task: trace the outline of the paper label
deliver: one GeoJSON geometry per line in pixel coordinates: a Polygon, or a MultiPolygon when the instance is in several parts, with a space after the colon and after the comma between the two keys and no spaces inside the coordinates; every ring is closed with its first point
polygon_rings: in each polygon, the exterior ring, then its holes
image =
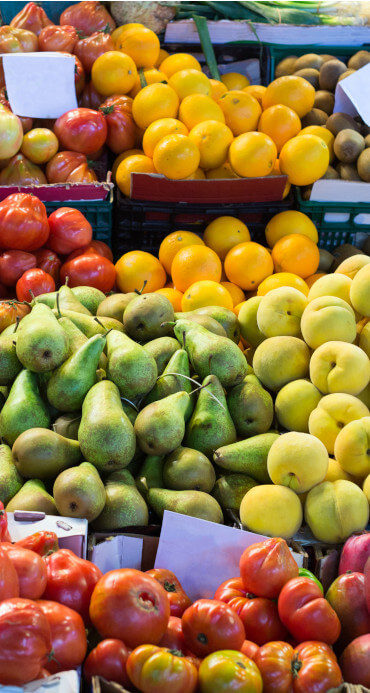
{"type": "Polygon", "coordinates": [[[370,202],[370,187],[369,183],[356,181],[349,181],[333,179],[323,179],[315,182],[313,185],[310,197],[310,200],[315,201],[341,202],[342,203],[370,202]]]}
{"type": "Polygon", "coordinates": [[[125,568],[133,568],[141,571],[141,566],[143,543],[143,539],[136,537],[130,537],[122,535],[118,535],[102,542],[93,547],[92,558],[92,562],[99,567],[103,574],[113,570],[125,568]]]}
{"type": "Polygon", "coordinates": [[[343,112],[353,116],[359,114],[367,125],[370,125],[370,103],[369,94],[370,72],[370,63],[356,71],[356,72],[337,83],[335,94],[335,99],[334,112],[343,112]]]}

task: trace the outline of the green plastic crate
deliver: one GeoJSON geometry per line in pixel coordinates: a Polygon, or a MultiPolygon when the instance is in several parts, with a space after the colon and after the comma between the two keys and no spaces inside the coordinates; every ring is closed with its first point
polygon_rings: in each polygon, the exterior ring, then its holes
{"type": "Polygon", "coordinates": [[[111,247],[112,241],[112,227],[113,205],[113,191],[111,190],[106,200],[88,200],[78,201],[74,200],[68,201],[48,201],[44,202],[48,215],[57,209],[63,206],[72,207],[79,210],[87,219],[93,228],[93,239],[103,241],[111,247]]]}
{"type": "Polygon", "coordinates": [[[345,62],[347,62],[348,58],[360,50],[369,50],[370,44],[357,45],[353,46],[325,46],[317,44],[289,45],[285,45],[271,44],[267,44],[270,55],[270,81],[274,80],[276,66],[281,60],[289,56],[294,55],[300,56],[309,53],[313,53],[334,55],[345,62]]]}

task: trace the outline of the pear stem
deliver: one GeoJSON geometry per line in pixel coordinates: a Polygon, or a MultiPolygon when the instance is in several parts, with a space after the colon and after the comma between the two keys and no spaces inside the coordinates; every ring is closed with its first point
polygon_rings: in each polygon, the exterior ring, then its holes
{"type": "Polygon", "coordinates": [[[121,401],[124,401],[128,403],[134,409],[138,412],[139,412],[139,410],[137,406],[131,401],[128,399],[124,397],[121,397],[121,401]]]}
{"type": "Polygon", "coordinates": [[[105,331],[106,329],[106,334],[112,330],[114,328],[109,329],[104,326],[100,321],[98,317],[95,317],[94,319],[105,331]]]}
{"type": "Polygon", "coordinates": [[[57,292],[56,297],[56,306],[57,310],[58,318],[60,318],[62,317],[60,309],[59,294],[59,292],[57,292]]]}

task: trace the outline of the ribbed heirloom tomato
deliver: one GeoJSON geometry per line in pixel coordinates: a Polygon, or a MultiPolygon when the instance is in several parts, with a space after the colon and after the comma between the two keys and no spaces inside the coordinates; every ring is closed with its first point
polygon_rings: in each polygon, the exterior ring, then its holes
{"type": "Polygon", "coordinates": [[[86,656],[87,646],[87,638],[84,623],[81,617],[77,612],[62,604],[56,602],[40,599],[37,604],[47,618],[50,627],[53,658],[45,658],[44,665],[48,670],[51,673],[73,669],[81,664],[86,656]]]}
{"type": "Polygon", "coordinates": [[[246,598],[240,597],[231,599],[228,603],[231,609],[237,613],[241,620],[245,629],[245,635],[247,639],[259,645],[263,645],[267,642],[275,640],[282,640],[286,638],[288,634],[280,620],[276,603],[269,599],[262,598],[247,594],[246,598]]]}
{"type": "Polygon", "coordinates": [[[28,2],[15,17],[11,21],[9,25],[30,31],[31,31],[38,36],[44,27],[52,24],[51,20],[49,20],[43,8],[36,3],[32,2],[28,2]]]}
{"type": "Polygon", "coordinates": [[[35,255],[19,250],[8,250],[0,255],[0,282],[10,287],[14,286],[18,280],[26,270],[34,268],[37,264],[35,255]]]}
{"type": "Polygon", "coordinates": [[[77,41],[74,50],[75,55],[80,59],[84,69],[89,73],[95,61],[99,56],[108,51],[114,50],[114,45],[110,34],[103,31],[99,31],[77,41]]]}
{"type": "Polygon", "coordinates": [[[91,1],[80,2],[70,6],[65,9],[60,16],[60,25],[66,24],[74,26],[78,30],[85,36],[89,36],[95,32],[107,30],[111,31],[115,29],[116,25],[114,20],[107,10],[105,6],[98,1],[91,1]]]}
{"type": "Polygon", "coordinates": [[[39,599],[42,595],[45,589],[47,580],[46,566],[41,556],[30,550],[10,543],[2,542],[1,547],[7,554],[17,573],[19,586],[19,596],[26,599],[39,599]]]}
{"type": "Polygon", "coordinates": [[[0,247],[31,251],[36,250],[46,243],[49,235],[49,227],[47,218],[45,205],[34,195],[23,193],[15,193],[4,199],[0,204],[0,247]]]}
{"type": "Polygon", "coordinates": [[[55,290],[55,281],[51,275],[39,268],[33,268],[25,272],[16,283],[16,296],[19,301],[30,301],[34,297],[42,294],[51,292],[55,290]]]}
{"type": "Polygon", "coordinates": [[[184,657],[180,657],[170,650],[152,645],[143,645],[138,647],[129,655],[126,666],[129,677],[132,682],[138,689],[144,693],[193,693],[196,689],[198,676],[196,667],[184,657]]]}
{"type": "Polygon", "coordinates": [[[54,131],[59,140],[60,146],[66,149],[79,152],[88,155],[94,154],[104,145],[107,135],[107,125],[103,115],[100,113],[91,109],[83,108],[78,108],[68,111],[57,119],[54,125],[54,131]]]}
{"type": "Polygon", "coordinates": [[[49,183],[61,183],[65,182],[70,174],[79,166],[84,163],[87,163],[87,159],[85,155],[81,153],[73,151],[61,151],[56,154],[48,163],[46,167],[46,175],[49,183]]]}
{"type": "Polygon", "coordinates": [[[0,601],[11,599],[19,596],[19,581],[17,572],[13,564],[5,551],[0,546],[0,601]]]}
{"type": "Polygon", "coordinates": [[[58,255],[53,251],[46,248],[43,248],[35,252],[36,260],[36,266],[41,269],[52,277],[55,283],[59,283],[59,274],[62,263],[58,255]]]}
{"type": "Polygon", "coordinates": [[[125,644],[120,639],[105,639],[100,642],[89,654],[84,663],[84,676],[89,682],[93,676],[100,676],[109,681],[113,681],[127,687],[130,681],[126,672],[126,663],[129,655],[129,651],[125,644]]]}
{"type": "Polygon", "coordinates": [[[95,287],[104,293],[111,291],[116,281],[116,274],[114,265],[111,261],[99,254],[88,253],[83,255],[80,255],[71,260],[69,260],[62,265],[60,272],[60,279],[63,284],[68,276],[69,280],[69,285],[71,288],[82,285],[95,287]]]}
{"type": "Polygon", "coordinates": [[[68,25],[61,26],[50,24],[42,29],[39,35],[39,51],[52,51],[73,53],[76,44],[78,40],[78,34],[74,26],[68,25]]]}
{"type": "Polygon", "coordinates": [[[192,602],[185,592],[181,584],[172,571],[165,569],[160,569],[156,568],[145,572],[146,574],[158,581],[166,591],[170,606],[170,610],[171,616],[181,616],[186,609],[190,606],[192,602]]]}
{"type": "Polygon", "coordinates": [[[247,591],[262,597],[266,597],[272,599],[278,597],[283,586],[291,579],[298,576],[298,566],[293,557],[285,541],[279,538],[272,538],[265,541],[253,544],[245,550],[241,557],[239,565],[241,577],[244,587],[247,591]]]}
{"type": "Polygon", "coordinates": [[[190,650],[199,656],[206,656],[206,655],[226,647],[230,649],[239,650],[245,639],[245,634],[244,627],[238,615],[227,605],[221,602],[215,600],[205,599],[200,599],[187,609],[182,616],[182,627],[186,643],[190,650]]]}
{"type": "Polygon", "coordinates": [[[238,598],[242,598],[246,597],[247,592],[244,587],[241,577],[235,577],[225,581],[218,588],[214,596],[214,600],[219,600],[225,603],[229,603],[231,599],[238,598]]]}
{"type": "Polygon", "coordinates": [[[231,650],[221,650],[210,655],[203,660],[199,670],[199,680],[201,693],[228,693],[232,691],[236,693],[262,693],[262,680],[261,675],[255,663],[242,653],[231,650]]]}
{"type": "Polygon", "coordinates": [[[326,599],[324,599],[320,588],[311,578],[299,577],[290,580],[284,586],[279,595],[278,604],[279,616],[283,623],[298,642],[316,638],[330,644],[334,644],[340,635],[341,627],[337,614],[326,599]]]}
{"type": "Polygon", "coordinates": [[[68,207],[60,207],[51,214],[48,219],[50,231],[48,242],[48,246],[54,251],[63,255],[66,255],[81,247],[90,243],[92,239],[92,227],[85,217],[79,210],[68,207]]]}
{"type": "Polygon", "coordinates": [[[73,609],[81,615],[85,622],[88,622],[89,616],[89,606],[91,595],[95,586],[102,575],[100,569],[89,561],[77,557],[72,551],[65,549],[60,549],[46,558],[47,574],[47,583],[43,598],[56,601],[73,609]]]}

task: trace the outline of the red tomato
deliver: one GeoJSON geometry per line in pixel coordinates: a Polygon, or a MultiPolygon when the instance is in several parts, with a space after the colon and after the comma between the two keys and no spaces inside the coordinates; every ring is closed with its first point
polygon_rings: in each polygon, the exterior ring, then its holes
{"type": "Polygon", "coordinates": [[[90,72],[93,64],[99,56],[106,52],[115,50],[114,44],[110,35],[104,31],[98,31],[85,38],[80,39],[75,46],[75,55],[77,55],[86,71],[90,72]]]}
{"type": "Polygon", "coordinates": [[[227,605],[221,602],[215,600],[205,599],[200,599],[187,609],[182,616],[182,628],[186,644],[190,650],[199,656],[203,657],[215,651],[224,649],[237,650],[239,651],[245,639],[245,633],[243,624],[238,615],[227,605]]]}
{"type": "Polygon", "coordinates": [[[10,22],[10,26],[26,30],[31,31],[38,36],[43,28],[52,24],[42,7],[36,3],[32,2],[28,2],[22,9],[10,22]]]}
{"type": "Polygon", "coordinates": [[[57,119],[54,126],[54,131],[58,138],[61,147],[88,155],[97,151],[104,145],[107,135],[107,125],[104,117],[102,114],[91,109],[83,108],[77,108],[67,112],[57,119]]]}
{"type": "Polygon", "coordinates": [[[100,108],[100,112],[105,116],[108,128],[108,132],[106,142],[108,146],[115,154],[119,154],[129,149],[132,149],[135,145],[137,134],[137,128],[132,116],[118,105],[104,106],[104,103],[100,108]]]}
{"type": "Polygon", "coordinates": [[[255,658],[259,649],[258,645],[248,640],[245,640],[240,650],[243,654],[253,660],[255,660],[255,658]]]}
{"type": "Polygon", "coordinates": [[[75,86],[77,98],[81,94],[84,88],[86,83],[85,72],[81,62],[77,56],[73,56],[75,57],[75,86]]]}
{"type": "Polygon", "coordinates": [[[239,576],[225,581],[218,588],[213,599],[221,601],[228,604],[230,600],[238,597],[242,598],[247,596],[247,592],[244,588],[242,580],[239,576]]]}
{"type": "Polygon", "coordinates": [[[264,693],[293,693],[292,682],[293,677],[291,667],[294,652],[292,647],[288,643],[276,641],[268,643],[259,648],[254,660],[259,668],[263,681],[263,689],[264,693]]]}
{"type": "Polygon", "coordinates": [[[146,574],[158,581],[166,591],[170,606],[170,610],[171,616],[176,616],[181,617],[183,612],[193,603],[183,589],[181,584],[172,571],[165,569],[155,569],[146,571],[146,574]]]}
{"type": "Polygon", "coordinates": [[[130,680],[126,672],[126,664],[130,651],[122,641],[117,639],[105,639],[100,642],[89,654],[84,663],[84,675],[86,680],[90,681],[93,676],[100,676],[109,681],[113,681],[124,686],[130,685],[130,680]]]}
{"type": "Polygon", "coordinates": [[[22,186],[31,185],[46,184],[47,180],[41,168],[37,165],[33,163],[22,154],[17,154],[11,158],[8,164],[0,173],[0,185],[18,185],[22,186]]]}
{"type": "Polygon", "coordinates": [[[4,509],[4,505],[0,500],[0,543],[3,542],[11,542],[11,540],[8,529],[8,519],[6,510],[4,509]]]}
{"type": "Polygon", "coordinates": [[[344,679],[347,683],[359,684],[367,688],[370,688],[370,632],[353,640],[345,649],[340,659],[340,664],[344,679]]]}
{"type": "Polygon", "coordinates": [[[78,35],[75,27],[68,25],[59,26],[57,25],[49,25],[42,29],[39,35],[39,50],[41,51],[62,52],[73,53],[76,44],[78,40],[78,35]]]}
{"type": "Polygon", "coordinates": [[[133,100],[130,96],[119,94],[118,94],[107,97],[102,104],[102,107],[106,107],[108,108],[112,106],[118,106],[124,110],[131,115],[132,113],[132,108],[133,100]]]}
{"type": "Polygon", "coordinates": [[[26,270],[36,267],[36,256],[33,254],[18,250],[7,250],[0,257],[0,281],[7,286],[14,287],[18,280],[26,270]]]}
{"type": "Polygon", "coordinates": [[[20,686],[35,679],[41,670],[43,661],[51,650],[50,628],[47,619],[36,603],[27,599],[15,598],[0,602],[0,683],[4,685],[11,685],[20,686]]]}
{"type": "Polygon", "coordinates": [[[138,570],[123,569],[110,571],[101,578],[95,588],[91,598],[90,609],[90,617],[94,626],[103,637],[122,639],[129,647],[135,647],[144,642],[155,644],[159,642],[165,633],[170,614],[170,608],[166,593],[159,583],[138,570]]]}
{"type": "Polygon", "coordinates": [[[283,587],[278,600],[278,610],[281,621],[286,626],[297,642],[318,639],[332,645],[339,637],[341,628],[339,619],[327,600],[323,598],[320,587],[310,578],[300,577],[291,580],[283,587]]]}
{"type": "Polygon", "coordinates": [[[91,286],[100,290],[104,293],[109,293],[112,289],[116,280],[116,275],[115,266],[106,258],[100,255],[87,254],[79,256],[72,260],[66,262],[62,265],[60,273],[60,281],[65,284],[66,277],[69,276],[69,286],[72,288],[76,286],[91,286]]]}
{"type": "Polygon", "coordinates": [[[46,164],[46,176],[49,183],[64,183],[72,171],[85,162],[87,165],[87,160],[85,155],[74,151],[63,151],[58,153],[46,164]]]}
{"type": "Polygon", "coordinates": [[[187,648],[182,630],[182,625],[181,618],[173,616],[170,616],[165,633],[159,643],[158,642],[159,646],[168,648],[168,649],[180,651],[183,655],[188,652],[188,648],[187,648]]]}
{"type": "Polygon", "coordinates": [[[31,550],[14,545],[10,543],[2,543],[1,546],[8,556],[17,572],[19,585],[19,596],[26,599],[39,599],[45,590],[47,578],[46,571],[46,566],[41,556],[31,550]]]}
{"type": "Polygon", "coordinates": [[[94,87],[92,81],[91,81],[86,84],[80,96],[79,101],[79,106],[95,110],[99,110],[100,105],[103,103],[105,97],[97,92],[94,87]]]}
{"type": "Polygon", "coordinates": [[[60,207],[51,214],[48,219],[50,231],[48,245],[53,251],[63,255],[66,255],[79,248],[91,242],[92,238],[92,227],[85,217],[79,210],[69,207],[60,207]]]}
{"type": "Polygon", "coordinates": [[[82,663],[86,655],[87,647],[87,638],[84,623],[80,615],[75,611],[66,606],[53,601],[39,600],[37,604],[47,618],[50,627],[53,655],[53,659],[46,658],[44,664],[48,669],[50,673],[55,673],[61,671],[74,669],[82,663]]]}
{"type": "Polygon", "coordinates": [[[365,578],[364,574],[357,572],[350,572],[341,575],[332,583],[326,595],[326,598],[336,613],[341,623],[341,634],[338,643],[338,648],[341,650],[353,640],[362,635],[370,632],[370,614],[367,609],[365,595],[365,578]]]}
{"type": "Polygon", "coordinates": [[[287,632],[279,618],[278,609],[276,603],[270,600],[263,598],[255,598],[247,596],[246,598],[235,598],[229,601],[229,607],[233,609],[239,616],[244,626],[246,638],[254,642],[258,645],[262,645],[270,641],[287,639],[287,632]]]}
{"type": "Polygon", "coordinates": [[[66,8],[61,14],[60,19],[60,24],[71,24],[84,35],[88,36],[97,31],[104,31],[106,27],[111,31],[116,27],[116,23],[105,7],[97,1],[84,1],[66,8]]]}
{"type": "Polygon", "coordinates": [[[0,301],[0,333],[7,327],[12,324],[16,323],[18,318],[21,319],[30,312],[30,308],[28,305],[20,304],[12,302],[4,301],[0,301]]]}
{"type": "Polygon", "coordinates": [[[49,555],[53,552],[58,550],[59,547],[57,535],[51,531],[39,531],[28,536],[16,542],[16,546],[28,549],[43,557],[49,555]]]}
{"type": "Polygon", "coordinates": [[[101,255],[109,260],[113,263],[113,255],[111,250],[107,244],[101,241],[96,240],[92,240],[88,245],[81,248],[77,249],[71,253],[68,257],[66,261],[72,260],[80,255],[85,254],[96,254],[101,255]]]}
{"type": "Polygon", "coordinates": [[[59,276],[60,268],[62,264],[61,260],[55,252],[47,248],[43,248],[35,252],[36,260],[36,266],[41,269],[45,272],[51,275],[54,280],[55,284],[59,283],[59,276]]]}
{"type": "Polygon", "coordinates": [[[16,295],[19,301],[30,301],[34,297],[46,293],[53,292],[55,289],[55,283],[53,277],[39,268],[34,268],[25,272],[17,282],[16,287],[16,295]]]}
{"type": "Polygon", "coordinates": [[[126,667],[129,677],[135,687],[144,693],[192,693],[197,689],[198,673],[196,667],[185,658],[177,656],[177,653],[154,645],[146,644],[136,648],[129,656],[126,667]]]}
{"type": "Polygon", "coordinates": [[[242,555],[239,564],[242,581],[246,591],[251,593],[259,597],[273,598],[277,598],[282,588],[288,580],[298,576],[298,566],[291,553],[285,540],[278,538],[272,538],[261,542],[253,544],[246,549],[242,555]]]}
{"type": "Polygon", "coordinates": [[[66,182],[83,183],[90,183],[95,182],[98,180],[96,175],[93,169],[89,167],[87,163],[83,163],[72,171],[67,178],[66,182]]]}
{"type": "Polygon", "coordinates": [[[7,249],[15,249],[29,251],[36,250],[46,243],[49,235],[49,228],[45,205],[35,196],[31,194],[21,193],[17,193],[7,196],[0,204],[0,247],[7,249]]]}
{"type": "Polygon", "coordinates": [[[19,581],[17,572],[6,551],[5,552],[0,544],[0,602],[16,597],[19,597],[19,581]]]}
{"type": "Polygon", "coordinates": [[[89,605],[91,596],[95,586],[101,577],[102,574],[99,568],[89,561],[77,557],[72,551],[65,549],[60,549],[46,558],[47,574],[47,585],[43,597],[63,604],[78,612],[82,617],[86,623],[89,617],[89,605]]]}

